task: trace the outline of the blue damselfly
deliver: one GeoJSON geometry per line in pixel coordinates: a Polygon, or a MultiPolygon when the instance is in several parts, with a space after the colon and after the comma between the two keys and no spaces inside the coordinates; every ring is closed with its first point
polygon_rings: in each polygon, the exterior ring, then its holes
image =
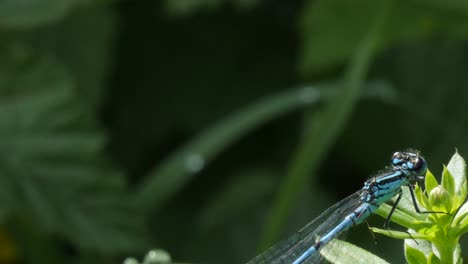
{"type": "Polygon", "coordinates": [[[388,226],[391,216],[402,196],[402,186],[408,186],[416,211],[420,213],[414,195],[413,185],[418,180],[424,179],[427,168],[426,161],[421,157],[417,151],[404,151],[394,153],[391,160],[391,166],[384,171],[366,181],[362,189],[342,200],[329,208],[319,216],[289,238],[275,245],[246,264],[270,263],[277,264],[293,264],[318,263],[321,259],[320,250],[324,248],[328,243],[350,228],[365,221],[379,206],[397,196],[394,204],[384,224],[385,228],[388,226]]]}

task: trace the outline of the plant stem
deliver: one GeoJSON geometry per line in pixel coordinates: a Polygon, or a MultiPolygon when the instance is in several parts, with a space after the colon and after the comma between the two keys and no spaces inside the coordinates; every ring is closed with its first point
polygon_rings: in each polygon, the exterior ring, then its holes
{"type": "Polygon", "coordinates": [[[458,238],[451,238],[449,239],[444,239],[442,243],[433,243],[434,245],[437,249],[440,255],[440,260],[442,264],[452,264],[457,262],[455,261],[454,260],[454,252],[455,252],[458,245],[458,238]]]}

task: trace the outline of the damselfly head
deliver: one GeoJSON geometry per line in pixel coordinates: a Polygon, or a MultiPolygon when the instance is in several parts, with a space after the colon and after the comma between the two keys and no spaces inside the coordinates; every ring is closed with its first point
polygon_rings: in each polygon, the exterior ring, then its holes
{"type": "Polygon", "coordinates": [[[427,164],[423,157],[419,156],[419,152],[408,152],[403,151],[399,152],[395,152],[392,157],[391,161],[393,166],[398,167],[404,170],[410,174],[414,176],[424,176],[427,170],[427,164]]]}

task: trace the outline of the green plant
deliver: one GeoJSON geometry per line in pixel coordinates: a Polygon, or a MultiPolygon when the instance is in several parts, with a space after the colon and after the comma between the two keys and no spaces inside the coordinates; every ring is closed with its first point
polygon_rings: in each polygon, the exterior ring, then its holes
{"type": "MultiPolygon", "coordinates": [[[[416,263],[442,263],[446,264],[457,263],[462,263],[461,252],[459,242],[460,237],[468,231],[468,203],[464,203],[467,195],[466,164],[464,160],[457,152],[451,159],[447,166],[444,166],[440,185],[431,172],[427,172],[424,184],[424,190],[417,185],[415,191],[417,201],[421,209],[430,212],[441,212],[439,213],[419,214],[415,212],[408,189],[404,190],[404,196],[391,220],[407,228],[409,233],[397,231],[372,228],[372,231],[386,235],[394,238],[405,239],[405,253],[406,259],[409,264],[416,263]]],[[[391,205],[385,205],[380,207],[377,213],[384,217],[388,215],[391,205]]]]}

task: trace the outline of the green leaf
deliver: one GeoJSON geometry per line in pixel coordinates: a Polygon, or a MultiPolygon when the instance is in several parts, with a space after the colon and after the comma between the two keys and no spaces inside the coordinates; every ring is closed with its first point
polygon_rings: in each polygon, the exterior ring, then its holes
{"type": "Polygon", "coordinates": [[[452,196],[454,195],[455,191],[455,179],[447,168],[448,167],[444,166],[441,183],[442,187],[452,196]]]}
{"type": "Polygon", "coordinates": [[[37,228],[71,241],[81,250],[110,253],[125,250],[134,250],[146,245],[143,217],[145,213],[130,203],[129,194],[126,189],[125,182],[121,174],[114,170],[102,155],[105,136],[97,127],[96,120],[88,104],[79,100],[75,93],[73,80],[60,64],[49,57],[32,56],[27,50],[17,46],[10,46],[2,50],[0,69],[0,207],[8,212],[8,217],[24,219],[25,222],[34,221],[37,228]]]}
{"type": "MultiPolygon", "coordinates": [[[[405,211],[400,210],[397,206],[391,218],[391,221],[405,227],[418,230],[416,229],[420,228],[426,225],[422,220],[423,220],[421,216],[417,214],[418,218],[415,218],[413,214],[409,214],[405,211]],[[417,219],[420,218],[422,219],[417,219]]],[[[392,208],[393,207],[387,204],[382,204],[375,212],[375,213],[382,217],[386,219],[392,208]]]]}
{"type": "Polygon", "coordinates": [[[418,204],[420,204],[424,206],[426,208],[430,208],[429,200],[425,193],[418,184],[416,184],[415,189],[415,197],[417,200],[418,204]]]}
{"type": "Polygon", "coordinates": [[[453,257],[455,261],[455,263],[462,263],[463,261],[462,257],[461,256],[461,247],[459,243],[456,247],[455,251],[453,253],[453,257]]]}
{"type": "Polygon", "coordinates": [[[365,250],[350,243],[340,240],[334,239],[327,244],[320,252],[324,258],[332,263],[337,264],[366,264],[370,263],[377,264],[384,264],[389,263],[384,260],[373,254],[365,250]],[[339,256],[335,256],[337,251],[340,251],[339,256]]]}
{"type": "MultiPolygon", "coordinates": [[[[402,186],[402,197],[398,205],[398,210],[403,212],[411,216],[415,219],[424,220],[425,216],[420,214],[416,212],[414,204],[408,187],[406,186],[402,186]]],[[[425,202],[426,202],[424,198],[422,197],[420,198],[425,202]]],[[[418,207],[421,208],[421,204],[418,203],[418,207]]],[[[395,201],[396,197],[392,199],[395,201]]],[[[423,196],[422,192],[419,193],[423,196]]]]}
{"type": "Polygon", "coordinates": [[[434,176],[430,171],[431,170],[427,170],[425,178],[425,189],[427,193],[430,193],[432,190],[433,189],[439,185],[439,184],[434,176]]]}
{"type": "Polygon", "coordinates": [[[386,236],[398,239],[427,239],[427,236],[420,234],[415,233],[410,235],[409,233],[405,232],[392,230],[375,228],[376,227],[370,227],[371,231],[377,233],[382,234],[386,236]]]}
{"type": "Polygon", "coordinates": [[[68,13],[70,9],[77,5],[83,1],[77,0],[69,0],[65,1],[59,0],[24,0],[20,1],[14,0],[2,0],[0,3],[0,28],[11,28],[13,29],[33,27],[61,19],[68,13]]]}
{"type": "Polygon", "coordinates": [[[409,264],[420,264],[427,263],[427,260],[425,254],[420,251],[416,249],[409,246],[406,246],[405,249],[405,255],[406,259],[409,264]]]}
{"type": "MultiPolygon", "coordinates": [[[[423,239],[418,239],[416,242],[415,240],[410,238],[411,239],[405,239],[404,242],[405,252],[407,247],[410,247],[417,250],[421,252],[426,256],[429,256],[433,251],[431,242],[428,241],[423,239]]],[[[416,235],[418,234],[414,231],[410,229],[407,231],[412,234],[410,235],[416,235]]]]}
{"type": "MultiPolygon", "coordinates": [[[[345,63],[352,57],[359,42],[365,35],[368,29],[373,23],[373,16],[378,12],[380,1],[364,0],[321,0],[317,1],[308,1],[302,14],[301,24],[304,42],[303,46],[302,63],[303,72],[310,73],[322,71],[345,63]]],[[[423,1],[395,1],[389,12],[389,19],[382,31],[383,40],[379,44],[376,50],[380,51],[407,41],[413,41],[431,36],[439,33],[446,35],[465,36],[468,31],[468,24],[465,13],[452,8],[442,8],[438,6],[429,5],[423,1]]]]}
{"type": "Polygon", "coordinates": [[[454,204],[453,205],[455,209],[461,206],[465,200],[467,195],[467,191],[466,168],[466,163],[462,157],[456,152],[452,157],[447,166],[447,169],[453,177],[454,181],[455,188],[453,196],[453,200],[454,204]]]}
{"type": "Polygon", "coordinates": [[[458,231],[459,229],[458,234],[461,235],[467,231],[468,229],[468,203],[464,203],[459,209],[457,212],[451,225],[452,227],[457,229],[458,231]]]}
{"type": "Polygon", "coordinates": [[[84,101],[89,103],[92,107],[96,107],[101,100],[100,96],[106,87],[112,66],[114,46],[117,42],[114,37],[115,36],[117,16],[114,8],[104,5],[90,5],[75,9],[59,23],[54,23],[32,30],[25,31],[15,34],[15,38],[25,45],[31,46],[37,52],[51,54],[73,74],[77,95],[84,98],[84,101]],[[74,44],[79,42],[79,46],[74,44]]]}
{"type": "Polygon", "coordinates": [[[428,257],[428,264],[439,264],[441,263],[439,258],[432,252],[431,252],[428,257]]]}

